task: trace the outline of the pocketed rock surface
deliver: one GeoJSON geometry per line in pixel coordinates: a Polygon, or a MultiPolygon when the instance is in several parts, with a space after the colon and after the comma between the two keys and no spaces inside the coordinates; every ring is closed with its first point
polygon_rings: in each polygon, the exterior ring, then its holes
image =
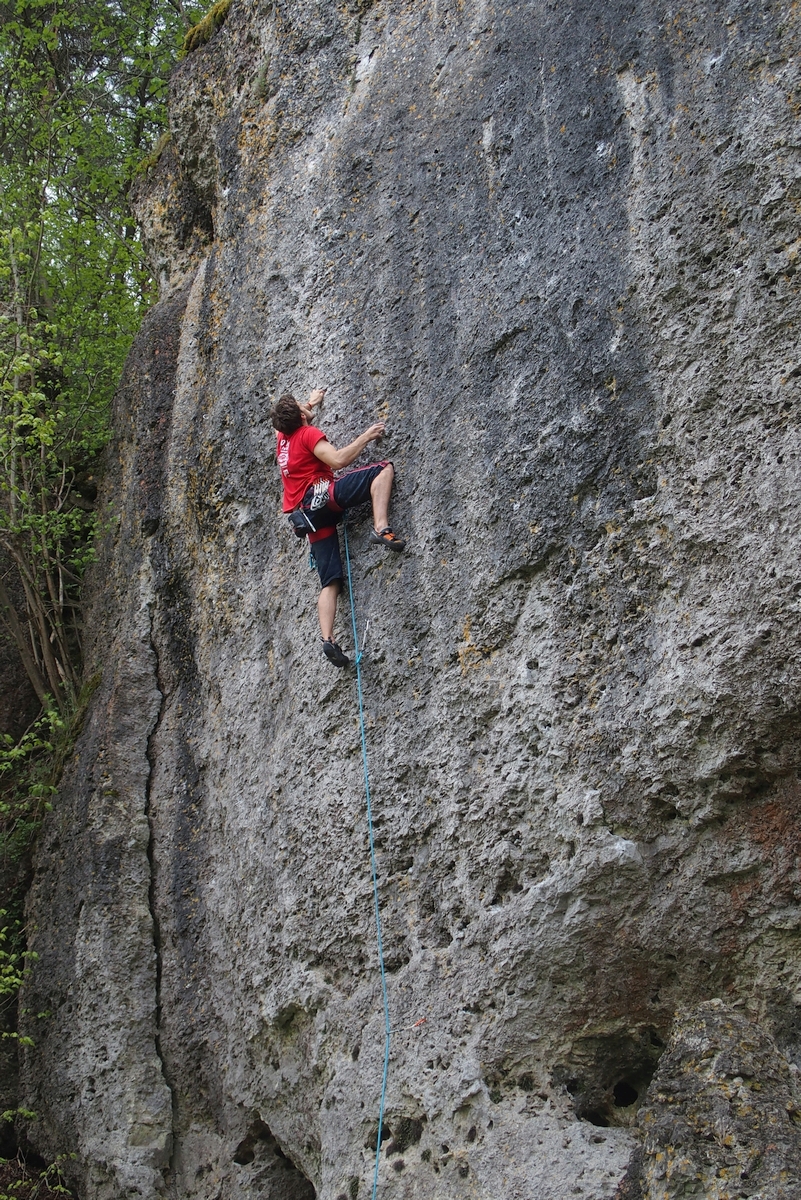
{"type": "MultiPolygon", "coordinates": [[[[351,3],[234,0],[225,24],[172,75],[171,142],[133,197],[163,292],[133,348],[120,389],[103,498],[104,536],[87,617],[87,665],[103,678],[41,842],[28,916],[37,958],[24,994],[23,1106],[40,1114],[28,1135],[45,1157],[69,1151],[80,1200],[362,1200],[371,1194],[384,1040],[354,672],[333,669],[317,643],[315,577],[282,518],[268,407],[281,392],[330,387],[320,422],[336,445],[383,418],[398,479],[391,519],[409,543],[401,557],[370,544],[366,513],[350,527],[356,620],[368,636],[363,685],[392,1039],[378,1194],[388,1200],[609,1200],[639,1191],[659,1200],[665,1078],[687,1080],[668,1102],[699,1172],[737,1165],[731,1196],[778,1200],[796,1116],[779,1101],[800,1055],[799,692],[798,250],[801,165],[798,9],[788,3],[658,7],[648,3],[351,3]],[[755,1063],[753,1081],[777,1096],[753,1114],[729,1165],[714,1114],[735,1081],[683,1047],[715,999],[733,1013],[725,1046],[755,1063]]],[[[337,637],[351,651],[348,605],[341,606],[337,637]]]]}
{"type": "Polygon", "coordinates": [[[771,1197],[775,1200],[791,1200],[801,1194],[801,1112],[797,1065],[790,1068],[772,1038],[740,1012],[715,999],[690,1012],[680,1012],[670,1040],[638,1117],[644,1136],[643,1154],[635,1155],[622,1191],[624,1196],[641,1196],[646,1200],[668,1200],[693,1194],[717,1200],[743,1196],[771,1197]]]}

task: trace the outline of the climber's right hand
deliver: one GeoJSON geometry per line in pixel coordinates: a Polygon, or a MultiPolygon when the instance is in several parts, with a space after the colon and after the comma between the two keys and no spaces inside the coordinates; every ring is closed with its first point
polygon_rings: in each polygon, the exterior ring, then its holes
{"type": "Polygon", "coordinates": [[[385,432],[386,422],[379,422],[370,426],[365,432],[365,436],[368,441],[372,441],[380,439],[385,432]]]}

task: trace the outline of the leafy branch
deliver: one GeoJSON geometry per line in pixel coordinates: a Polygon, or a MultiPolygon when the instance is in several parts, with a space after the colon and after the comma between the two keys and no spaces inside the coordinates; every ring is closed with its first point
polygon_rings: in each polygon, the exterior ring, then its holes
{"type": "MultiPolygon", "coordinates": [[[[76,1159],[76,1154],[61,1154],[50,1164],[43,1168],[29,1165],[23,1154],[18,1154],[14,1159],[0,1159],[0,1200],[48,1200],[50,1196],[69,1197],[73,1195],[67,1186],[63,1168],[66,1163],[76,1159]]],[[[21,1110],[12,1110],[2,1114],[4,1119],[13,1119],[16,1115],[31,1119],[37,1115],[21,1110]]]]}
{"type": "Polygon", "coordinates": [[[81,577],[92,559],[96,522],[93,505],[101,453],[108,439],[110,403],[131,340],[155,293],[127,203],[127,191],[144,147],[155,142],[166,126],[167,76],[198,10],[178,0],[87,0],[79,7],[71,0],[0,0],[0,319],[0,628],[13,642],[42,708],[48,695],[59,711],[66,711],[77,688],[81,667],[81,577]]]}

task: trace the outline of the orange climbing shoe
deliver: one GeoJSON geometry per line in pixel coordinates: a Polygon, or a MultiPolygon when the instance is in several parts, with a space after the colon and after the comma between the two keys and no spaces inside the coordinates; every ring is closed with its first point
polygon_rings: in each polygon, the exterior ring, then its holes
{"type": "Polygon", "coordinates": [[[403,550],[406,544],[404,539],[397,537],[390,527],[386,527],[380,531],[371,530],[370,540],[374,542],[382,544],[394,551],[399,552],[403,550]]]}

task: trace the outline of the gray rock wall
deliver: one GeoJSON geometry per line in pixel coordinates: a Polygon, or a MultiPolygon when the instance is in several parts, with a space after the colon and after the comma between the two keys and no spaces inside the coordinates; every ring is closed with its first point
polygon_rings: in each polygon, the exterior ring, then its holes
{"type": "Polygon", "coordinates": [[[649,1200],[671,1200],[675,1197],[694,1194],[708,1197],[763,1196],[778,1200],[792,1200],[801,1191],[798,1068],[794,1063],[790,1069],[772,1038],[737,1011],[716,999],[689,1013],[679,1012],[671,1040],[661,1061],[639,1120],[644,1134],[640,1180],[649,1200]]]}
{"type": "MultiPolygon", "coordinates": [[[[268,409],[277,394],[329,385],[321,423],[336,444],[382,417],[398,475],[393,521],[410,543],[401,559],[369,545],[367,517],[351,527],[357,621],[370,627],[364,687],[393,1040],[379,1195],[403,1198],[667,1197],[647,1116],[659,1105],[657,1065],[682,1013],[722,996],[765,1050],[756,1056],[776,1080],[799,1059],[801,882],[798,869],[799,537],[797,283],[801,181],[797,12],[788,4],[661,9],[649,3],[384,5],[234,0],[225,26],[172,77],[172,143],[134,200],[165,294],[136,343],[118,399],[117,432],[105,494],[108,522],[89,625],[104,681],[41,847],[30,912],[39,959],[24,1000],[36,1045],[24,1062],[26,1104],[41,1114],[30,1135],[46,1154],[75,1148],[81,1196],[354,1200],[370,1195],[383,1046],[354,676],[329,666],[316,643],[315,579],[282,520],[268,409]]],[[[739,1195],[780,1196],[781,1155],[769,1169],[739,1195]]],[[[683,1136],[724,1138],[696,1104],[683,1136]]],[[[771,1108],[792,1149],[794,1110],[771,1108]]]]}

